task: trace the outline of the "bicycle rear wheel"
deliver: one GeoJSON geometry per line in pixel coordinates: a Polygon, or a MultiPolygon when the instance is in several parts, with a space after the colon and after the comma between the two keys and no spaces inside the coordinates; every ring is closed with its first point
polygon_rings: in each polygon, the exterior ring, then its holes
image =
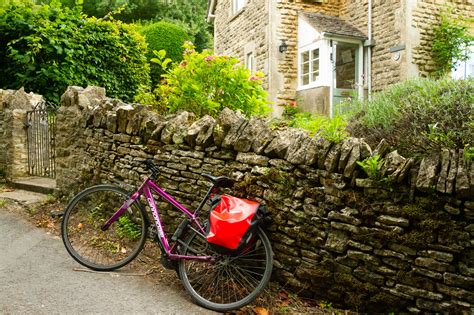
{"type": "Polygon", "coordinates": [[[258,231],[247,247],[240,254],[235,256],[219,255],[210,248],[204,236],[194,233],[185,241],[186,245],[182,252],[183,254],[194,255],[213,256],[217,258],[215,263],[186,260],[181,260],[179,264],[179,271],[180,277],[186,290],[199,305],[214,311],[224,312],[238,309],[252,302],[264,289],[270,279],[273,262],[273,255],[270,243],[262,229],[258,228],[258,231]]]}
{"type": "Polygon", "coordinates": [[[140,252],[146,240],[148,222],[142,205],[137,201],[131,204],[127,210],[104,232],[101,228],[124,203],[130,197],[123,189],[110,185],[97,185],[84,190],[74,197],[66,208],[61,225],[62,238],[65,246],[70,255],[79,263],[91,269],[99,271],[110,271],[124,266],[134,259],[140,252]]]}

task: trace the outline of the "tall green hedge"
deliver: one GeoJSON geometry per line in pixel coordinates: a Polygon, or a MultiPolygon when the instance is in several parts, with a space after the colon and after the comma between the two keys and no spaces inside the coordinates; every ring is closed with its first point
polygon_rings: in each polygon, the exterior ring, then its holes
{"type": "Polygon", "coordinates": [[[96,85],[105,87],[109,96],[131,101],[141,86],[150,85],[149,66],[146,59],[146,42],[131,26],[119,22],[85,17],[79,11],[61,7],[57,4],[37,6],[25,4],[8,6],[0,18],[0,88],[19,88],[23,86],[28,90],[43,94],[48,100],[57,101],[68,85],[96,85]]]}
{"type": "MultiPolygon", "coordinates": [[[[183,46],[184,42],[191,39],[184,29],[177,25],[166,21],[161,21],[159,22],[144,26],[140,31],[146,39],[148,46],[148,50],[147,57],[150,59],[155,57],[152,51],[166,50],[166,56],[174,62],[183,60],[183,46]]],[[[160,82],[161,76],[164,72],[160,65],[152,62],[151,67],[151,76],[153,84],[156,85],[160,82]]]]}

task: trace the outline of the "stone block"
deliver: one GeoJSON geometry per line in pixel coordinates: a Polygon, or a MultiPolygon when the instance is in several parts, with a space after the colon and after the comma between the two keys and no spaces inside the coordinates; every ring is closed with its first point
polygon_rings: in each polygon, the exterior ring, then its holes
{"type": "Polygon", "coordinates": [[[360,150],[360,146],[357,144],[353,146],[351,150],[345,166],[343,172],[344,177],[349,178],[351,178],[355,170],[357,165],[357,161],[361,160],[360,150]]]}
{"type": "Polygon", "coordinates": [[[415,259],[415,265],[439,272],[443,272],[449,269],[449,264],[441,262],[438,261],[432,258],[420,257],[419,257],[415,259]]]}
{"type": "Polygon", "coordinates": [[[361,220],[355,217],[354,216],[354,215],[358,215],[358,211],[357,210],[346,207],[340,211],[333,211],[329,212],[328,217],[331,220],[337,220],[353,225],[359,225],[361,224],[361,220]]]}
{"type": "Polygon", "coordinates": [[[252,165],[267,166],[268,166],[268,161],[270,160],[267,156],[258,155],[254,153],[245,153],[239,152],[237,155],[236,160],[239,162],[252,165]]]}
{"type": "Polygon", "coordinates": [[[289,146],[286,156],[286,160],[291,163],[296,165],[301,164],[305,164],[306,160],[306,157],[308,150],[312,145],[311,139],[305,134],[300,134],[293,144],[289,146]]]}
{"type": "Polygon", "coordinates": [[[443,303],[435,302],[431,301],[420,298],[416,300],[416,304],[420,309],[432,311],[437,312],[449,312],[449,310],[452,310],[452,304],[448,302],[441,302],[443,303]]]}
{"type": "Polygon", "coordinates": [[[193,123],[188,129],[185,138],[186,143],[193,147],[197,145],[202,146],[207,146],[211,145],[213,139],[212,134],[213,129],[217,121],[213,117],[206,115],[201,118],[193,123]]]}
{"type": "Polygon", "coordinates": [[[438,291],[446,295],[454,297],[474,304],[474,292],[471,290],[466,290],[459,288],[447,286],[443,284],[439,283],[438,282],[437,287],[438,291]]]}
{"type": "Polygon", "coordinates": [[[455,179],[456,181],[457,168],[458,156],[456,151],[454,150],[450,150],[450,160],[449,169],[446,181],[445,189],[445,193],[448,194],[452,194],[454,191],[455,179]]]}
{"type": "Polygon", "coordinates": [[[356,226],[349,224],[337,222],[332,221],[334,222],[331,222],[331,227],[334,227],[332,228],[350,232],[354,234],[358,234],[360,233],[360,229],[356,226]]]}
{"type": "Polygon", "coordinates": [[[421,191],[426,192],[433,191],[435,187],[435,182],[437,178],[438,171],[439,169],[440,159],[438,155],[431,155],[431,156],[423,158],[421,163],[416,182],[416,188],[421,191]]]}
{"type": "Polygon", "coordinates": [[[432,300],[436,300],[439,301],[443,299],[443,295],[438,293],[433,292],[417,288],[410,286],[400,284],[396,284],[395,286],[395,290],[399,291],[412,296],[424,298],[432,300]]]}
{"type": "Polygon", "coordinates": [[[280,131],[276,133],[275,137],[273,139],[264,150],[265,154],[270,157],[277,157],[283,159],[287,156],[287,153],[290,146],[295,146],[295,142],[298,142],[297,145],[301,145],[302,139],[304,132],[297,129],[289,128],[280,131]]]}
{"type": "Polygon", "coordinates": [[[347,250],[348,235],[341,231],[335,230],[329,232],[328,235],[325,245],[325,247],[329,250],[334,251],[338,253],[343,253],[347,250]]]}
{"type": "Polygon", "coordinates": [[[347,256],[352,259],[357,260],[358,260],[374,265],[380,265],[380,260],[376,257],[370,254],[358,251],[348,250],[347,252],[347,256]]]}
{"type": "Polygon", "coordinates": [[[455,191],[458,198],[464,198],[469,197],[470,190],[470,186],[468,174],[468,167],[467,163],[464,158],[464,153],[463,149],[459,149],[458,156],[459,160],[458,160],[456,176],[455,183],[455,191]]]}
{"type": "Polygon", "coordinates": [[[453,261],[454,257],[453,254],[439,251],[431,250],[424,250],[419,252],[419,255],[426,257],[432,258],[437,260],[440,261],[449,263],[453,261]]]}
{"type": "Polygon", "coordinates": [[[409,226],[409,220],[403,218],[390,216],[386,215],[382,215],[378,217],[377,216],[377,221],[387,225],[394,225],[398,226],[407,227],[409,226]]]}
{"type": "Polygon", "coordinates": [[[448,173],[450,164],[450,153],[448,149],[442,149],[441,154],[441,166],[437,184],[436,187],[436,191],[440,192],[441,193],[446,193],[446,185],[448,177],[448,173]]]}
{"type": "Polygon", "coordinates": [[[339,143],[334,145],[333,145],[326,155],[324,163],[324,169],[328,171],[329,172],[333,172],[337,170],[341,152],[341,144],[339,143]]]}
{"type": "Polygon", "coordinates": [[[405,259],[405,255],[394,251],[383,249],[375,249],[374,252],[374,254],[378,256],[389,257],[393,257],[401,259],[405,259]]]}
{"type": "Polygon", "coordinates": [[[463,276],[461,275],[450,273],[444,273],[443,277],[444,279],[444,283],[448,285],[462,287],[467,289],[471,289],[474,288],[474,277],[463,276]]]}
{"type": "Polygon", "coordinates": [[[384,284],[384,276],[378,274],[370,271],[363,267],[359,267],[353,270],[353,272],[354,276],[361,280],[371,283],[377,286],[383,286],[384,284]]]}

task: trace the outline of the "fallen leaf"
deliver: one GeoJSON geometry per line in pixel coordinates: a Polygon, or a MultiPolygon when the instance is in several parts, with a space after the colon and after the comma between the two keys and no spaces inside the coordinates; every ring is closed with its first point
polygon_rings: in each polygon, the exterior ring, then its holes
{"type": "Polygon", "coordinates": [[[80,229],[84,228],[84,224],[80,223],[79,223],[77,227],[80,229]]]}
{"type": "Polygon", "coordinates": [[[253,310],[256,315],[269,315],[269,313],[267,309],[263,307],[255,307],[253,310]]]}

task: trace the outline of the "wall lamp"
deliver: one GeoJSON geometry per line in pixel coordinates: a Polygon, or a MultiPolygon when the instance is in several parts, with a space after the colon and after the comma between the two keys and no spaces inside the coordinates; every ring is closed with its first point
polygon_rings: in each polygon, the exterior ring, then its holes
{"type": "Polygon", "coordinates": [[[282,53],[286,52],[288,48],[288,46],[285,40],[283,38],[279,47],[279,52],[282,53]]]}

